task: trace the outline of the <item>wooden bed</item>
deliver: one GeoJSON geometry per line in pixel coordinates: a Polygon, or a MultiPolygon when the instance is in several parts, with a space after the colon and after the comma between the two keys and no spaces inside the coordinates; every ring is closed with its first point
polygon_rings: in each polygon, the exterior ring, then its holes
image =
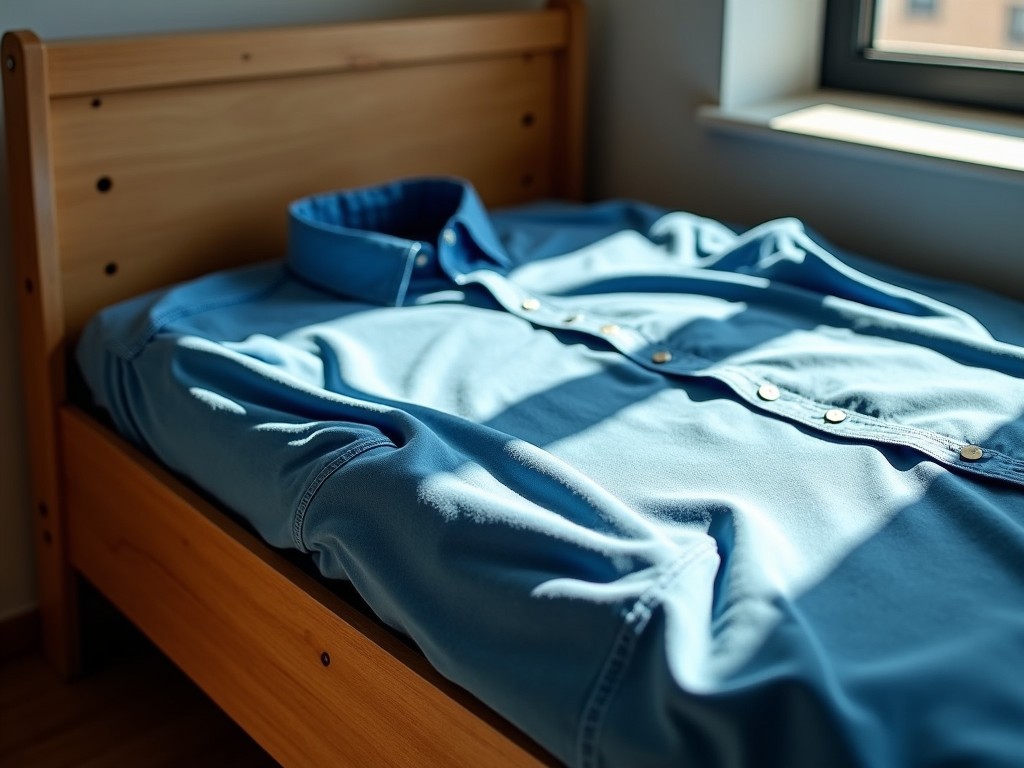
{"type": "Polygon", "coordinates": [[[540,11],[99,41],[44,43],[29,31],[3,37],[3,74],[22,347],[40,600],[46,654],[57,671],[69,678],[79,673],[78,574],[90,581],[283,765],[537,765],[553,759],[480,703],[435,673],[422,656],[366,614],[261,542],[193,490],[126,443],[87,412],[68,355],[85,321],[100,307],[146,290],[221,268],[283,255],[287,201],[311,193],[415,174],[467,176],[491,206],[542,197],[581,197],[585,122],[585,17],[579,0],[553,0],[540,11]]]}

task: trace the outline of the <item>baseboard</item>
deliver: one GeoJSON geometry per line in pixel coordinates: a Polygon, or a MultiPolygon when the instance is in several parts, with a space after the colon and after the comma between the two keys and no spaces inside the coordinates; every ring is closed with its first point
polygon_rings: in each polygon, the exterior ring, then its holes
{"type": "Polygon", "coordinates": [[[40,623],[38,610],[35,609],[0,620],[0,662],[28,652],[38,647],[40,636],[40,623]]]}

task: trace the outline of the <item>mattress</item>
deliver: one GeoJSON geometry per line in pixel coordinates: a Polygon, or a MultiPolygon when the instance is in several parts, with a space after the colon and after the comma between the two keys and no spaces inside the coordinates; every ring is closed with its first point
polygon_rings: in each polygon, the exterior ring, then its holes
{"type": "Polygon", "coordinates": [[[77,351],[84,379],[122,433],[244,517],[271,545],[306,552],[326,578],[350,581],[382,621],[410,637],[436,668],[512,721],[563,762],[577,766],[716,765],[1021,765],[1024,747],[1024,306],[992,294],[903,273],[839,251],[793,218],[742,230],[694,215],[625,200],[585,205],[553,202],[490,212],[462,179],[427,178],[313,196],[291,205],[289,248],[283,261],[213,274],[105,309],[87,326],[77,351]]]}

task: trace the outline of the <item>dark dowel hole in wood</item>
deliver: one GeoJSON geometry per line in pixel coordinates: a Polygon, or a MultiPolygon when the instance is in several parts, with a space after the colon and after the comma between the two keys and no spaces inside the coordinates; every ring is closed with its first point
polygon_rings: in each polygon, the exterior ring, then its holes
{"type": "Polygon", "coordinates": [[[105,275],[112,276],[116,274],[118,270],[118,266],[116,262],[110,262],[105,265],[104,269],[105,275]]]}
{"type": "Polygon", "coordinates": [[[99,192],[104,193],[108,192],[112,187],[112,182],[111,178],[107,176],[103,176],[98,179],[96,183],[96,188],[99,192]]]}

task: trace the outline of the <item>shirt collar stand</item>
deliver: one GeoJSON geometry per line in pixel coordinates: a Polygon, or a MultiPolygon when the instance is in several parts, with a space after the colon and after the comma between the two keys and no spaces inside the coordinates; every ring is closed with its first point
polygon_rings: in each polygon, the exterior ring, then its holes
{"type": "Polygon", "coordinates": [[[372,304],[396,306],[402,304],[413,280],[428,258],[436,257],[442,270],[452,279],[478,268],[506,270],[510,263],[475,190],[468,182],[454,179],[423,178],[398,181],[382,185],[315,196],[298,200],[290,206],[288,263],[293,272],[309,282],[343,296],[372,304]]]}

